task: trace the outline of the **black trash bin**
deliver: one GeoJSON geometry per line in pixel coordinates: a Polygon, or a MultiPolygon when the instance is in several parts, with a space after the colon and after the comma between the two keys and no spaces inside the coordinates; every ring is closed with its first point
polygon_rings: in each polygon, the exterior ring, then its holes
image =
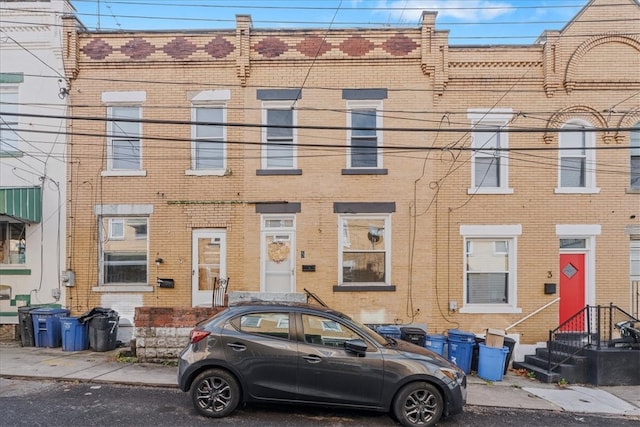
{"type": "MultiPolygon", "coordinates": [[[[508,337],[504,337],[504,346],[508,348],[508,353],[505,359],[504,374],[506,374],[510,363],[515,346],[516,342],[514,339],[508,337]]],[[[473,349],[472,357],[471,370],[477,372],[478,368],[479,352],[479,343],[485,343],[485,338],[476,337],[476,343],[473,349]]]]}
{"type": "Polygon", "coordinates": [[[23,306],[18,308],[18,318],[20,327],[19,329],[22,347],[35,347],[35,340],[33,322],[32,317],[30,314],[31,310],[35,309],[36,307],[27,306],[23,306]]]}
{"type": "Polygon", "coordinates": [[[401,339],[405,341],[411,342],[422,347],[424,344],[426,333],[423,329],[415,327],[401,327],[400,329],[401,335],[401,339]]]}
{"type": "Polygon", "coordinates": [[[117,346],[117,337],[119,318],[118,313],[114,310],[97,307],[82,315],[78,318],[80,323],[84,323],[88,322],[89,343],[89,347],[95,351],[100,352],[114,350],[117,346]]]}
{"type": "Polygon", "coordinates": [[[505,363],[504,374],[506,374],[512,357],[516,342],[514,339],[505,336],[504,341],[504,346],[508,347],[509,350],[507,355],[505,359],[505,363]]]}

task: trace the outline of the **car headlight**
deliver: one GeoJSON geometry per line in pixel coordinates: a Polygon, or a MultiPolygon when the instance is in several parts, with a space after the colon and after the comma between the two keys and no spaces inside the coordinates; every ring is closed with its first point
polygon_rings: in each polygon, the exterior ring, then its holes
{"type": "Polygon", "coordinates": [[[464,377],[464,374],[461,373],[461,371],[449,368],[441,368],[439,369],[442,374],[458,384],[461,384],[464,377]]]}

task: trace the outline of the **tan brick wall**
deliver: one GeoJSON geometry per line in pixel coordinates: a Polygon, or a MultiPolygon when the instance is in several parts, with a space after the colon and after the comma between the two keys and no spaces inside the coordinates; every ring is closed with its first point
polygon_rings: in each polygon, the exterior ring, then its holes
{"type": "MultiPolygon", "coordinates": [[[[105,117],[106,111],[99,98],[104,91],[145,91],[144,119],[190,121],[188,92],[213,89],[230,89],[226,120],[232,123],[260,124],[262,102],[256,98],[256,89],[302,87],[302,97],[295,106],[299,126],[346,126],[346,101],[342,99],[342,88],[387,88],[389,97],[383,101],[385,128],[425,128],[426,132],[385,131],[384,146],[422,147],[426,150],[384,151],[384,162],[388,175],[344,175],[346,130],[298,129],[298,143],[330,145],[325,148],[298,147],[300,176],[255,176],[260,166],[259,145],[260,129],[253,127],[227,127],[229,176],[184,176],[190,160],[189,125],[143,123],[143,165],[146,177],[101,177],[105,164],[105,122],[72,120],[69,172],[69,265],[76,273],[76,286],[69,291],[69,306],[81,312],[100,303],[102,294],[93,290],[97,283],[97,237],[94,204],[151,204],[155,208],[149,224],[150,285],[157,276],[175,278],[176,287],[141,294],[144,306],[183,307],[191,306],[191,230],[198,228],[223,228],[227,230],[227,265],[231,291],[260,291],[260,218],[251,202],[280,200],[301,203],[302,211],[296,215],[296,290],[310,289],[330,305],[360,319],[377,319],[377,323],[422,323],[434,334],[453,327],[478,333],[488,327],[505,328],[558,296],[543,294],[543,283],[560,281],[557,224],[600,224],[594,254],[595,303],[629,307],[629,241],[624,226],[638,223],[640,195],[627,192],[629,151],[609,147],[628,144],[628,134],[597,133],[596,176],[598,194],[557,194],[557,138],[552,132],[546,141],[542,133],[509,133],[510,148],[539,147],[550,151],[521,151],[510,154],[509,183],[515,193],[506,195],[469,195],[471,172],[470,152],[456,150],[470,145],[470,134],[446,130],[469,128],[468,109],[509,108],[515,113],[511,128],[545,128],[552,119],[581,118],[601,127],[618,127],[627,112],[639,109],[637,68],[640,64],[640,43],[637,36],[620,37],[576,19],[563,33],[550,33],[546,45],[470,48],[446,47],[446,33],[412,29],[340,31],[328,36],[329,48],[314,59],[307,54],[324,32],[303,31],[250,33],[249,53],[237,44],[239,39],[231,31],[202,34],[176,33],[79,34],[78,77],[71,82],[71,115],[105,117]],[[463,305],[463,247],[459,229],[461,225],[522,224],[522,234],[518,239],[518,304],[521,314],[464,314],[448,311],[449,300],[463,305]],[[392,282],[396,292],[333,292],[338,276],[337,215],[333,213],[333,202],[396,202],[396,212],[392,214],[392,282]],[[136,56],[135,44],[144,41],[152,46],[146,56],[136,56]],[[316,264],[316,273],[301,272],[301,264],[316,264]],[[157,270],[153,260],[157,255],[166,260],[157,270]],[[105,43],[112,52],[101,58],[105,43]]],[[[557,304],[512,329],[526,342],[541,341],[558,323],[557,304]]],[[[629,14],[638,13],[638,7],[629,5],[629,14]]]]}

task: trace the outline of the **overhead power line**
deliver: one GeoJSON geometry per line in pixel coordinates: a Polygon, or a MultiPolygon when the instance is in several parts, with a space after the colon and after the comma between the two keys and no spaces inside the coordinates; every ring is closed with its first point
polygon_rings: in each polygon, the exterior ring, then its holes
{"type": "MultiPolygon", "coordinates": [[[[335,126],[325,125],[274,125],[250,123],[218,122],[209,122],[160,119],[136,119],[105,117],[99,117],[68,115],[48,115],[24,113],[2,112],[3,116],[11,116],[73,120],[84,121],[141,123],[163,125],[201,125],[255,128],[305,129],[316,130],[335,130],[339,131],[356,130],[372,130],[388,132],[434,132],[459,133],[463,132],[492,133],[497,131],[492,128],[476,127],[454,128],[423,128],[401,127],[384,127],[380,128],[335,126]]],[[[500,130],[505,133],[541,133],[556,132],[560,133],[591,132],[628,132],[640,129],[636,127],[583,127],[547,128],[516,128],[511,127],[500,130]]]]}

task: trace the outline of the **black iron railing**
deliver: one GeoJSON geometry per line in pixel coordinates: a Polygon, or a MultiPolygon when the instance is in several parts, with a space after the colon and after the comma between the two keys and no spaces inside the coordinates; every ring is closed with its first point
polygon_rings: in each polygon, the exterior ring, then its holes
{"type": "Polygon", "coordinates": [[[580,353],[586,348],[595,348],[599,349],[614,338],[615,324],[620,321],[631,320],[639,321],[633,316],[611,303],[609,306],[586,306],[556,328],[549,331],[547,371],[551,372],[559,366],[580,353]]]}

